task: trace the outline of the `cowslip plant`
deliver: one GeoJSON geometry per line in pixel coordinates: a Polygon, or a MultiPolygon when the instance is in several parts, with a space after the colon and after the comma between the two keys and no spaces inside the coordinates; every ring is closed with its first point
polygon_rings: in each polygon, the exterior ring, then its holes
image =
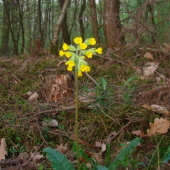
{"type": "Polygon", "coordinates": [[[76,132],[76,148],[78,164],[77,163],[78,170],[80,166],[79,152],[78,135],[78,77],[81,77],[83,74],[83,72],[88,72],[92,69],[91,68],[85,60],[86,58],[90,58],[97,53],[100,54],[102,54],[102,49],[101,47],[97,48],[88,48],[96,44],[96,42],[95,38],[91,38],[87,39],[83,42],[82,38],[80,37],[76,37],[75,39],[74,37],[74,42],[76,45],[76,47],[72,45],[67,45],[65,42],[62,47],[62,50],[59,51],[59,56],[61,57],[66,56],[68,59],[66,63],[64,64],[67,66],[67,70],[69,71],[73,71],[74,68],[75,74],[75,80],[76,92],[75,97],[76,101],[75,110],[75,120],[76,128],[75,126],[76,132]]]}

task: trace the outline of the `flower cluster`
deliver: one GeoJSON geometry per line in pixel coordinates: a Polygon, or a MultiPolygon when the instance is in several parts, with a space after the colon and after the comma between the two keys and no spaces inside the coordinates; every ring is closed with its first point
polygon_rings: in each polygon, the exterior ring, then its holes
{"type": "Polygon", "coordinates": [[[76,37],[75,39],[74,37],[74,42],[77,46],[77,48],[76,48],[72,45],[67,45],[65,42],[62,47],[62,50],[59,51],[59,56],[61,57],[65,56],[69,59],[68,60],[65,64],[66,64],[67,68],[68,71],[72,71],[74,66],[78,68],[77,74],[80,78],[81,77],[83,72],[89,72],[91,69],[89,65],[88,67],[88,63],[85,60],[86,56],[88,58],[92,58],[93,55],[97,53],[100,54],[102,54],[102,48],[100,47],[96,49],[97,48],[88,48],[88,45],[92,45],[92,46],[96,44],[96,42],[95,38],[91,38],[87,39],[83,42],[82,38],[80,37],[76,37]]]}

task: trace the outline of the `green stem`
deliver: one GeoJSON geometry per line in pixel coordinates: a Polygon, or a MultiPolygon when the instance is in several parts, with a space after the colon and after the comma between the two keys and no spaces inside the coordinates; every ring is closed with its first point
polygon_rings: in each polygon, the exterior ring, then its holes
{"type": "Polygon", "coordinates": [[[158,158],[158,169],[156,170],[160,170],[160,154],[158,142],[157,135],[156,133],[156,138],[157,148],[157,152],[158,156],[157,154],[158,158]]]}
{"type": "Polygon", "coordinates": [[[153,154],[152,155],[151,160],[150,158],[150,162],[147,168],[147,170],[149,170],[151,164],[155,154],[162,141],[164,136],[163,135],[161,139],[160,140],[158,144],[157,142],[157,146],[153,154]]]}
{"type": "Polygon", "coordinates": [[[76,131],[76,144],[77,158],[78,162],[77,165],[78,169],[77,167],[78,170],[80,169],[80,162],[79,153],[79,149],[78,134],[78,74],[77,76],[78,72],[78,64],[76,60],[75,63],[75,81],[76,91],[75,98],[76,100],[75,109],[76,107],[75,112],[75,117],[76,131]]]}

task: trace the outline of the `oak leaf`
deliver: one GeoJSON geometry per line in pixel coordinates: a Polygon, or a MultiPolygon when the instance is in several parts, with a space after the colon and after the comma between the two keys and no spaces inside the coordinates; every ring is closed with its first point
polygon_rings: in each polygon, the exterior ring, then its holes
{"type": "Polygon", "coordinates": [[[170,121],[167,120],[163,118],[158,119],[160,118],[156,118],[154,121],[154,123],[150,123],[150,129],[147,129],[147,135],[149,136],[157,134],[155,133],[163,134],[167,133],[170,125],[170,121]]]}
{"type": "Polygon", "coordinates": [[[2,138],[0,142],[0,160],[5,159],[5,155],[7,155],[6,146],[5,138],[2,138]]]}

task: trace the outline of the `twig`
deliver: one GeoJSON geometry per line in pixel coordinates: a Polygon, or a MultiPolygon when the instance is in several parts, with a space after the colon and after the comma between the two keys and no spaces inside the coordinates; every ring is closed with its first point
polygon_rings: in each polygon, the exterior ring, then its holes
{"type": "Polygon", "coordinates": [[[39,131],[41,137],[44,142],[47,146],[49,146],[48,142],[45,140],[43,136],[39,126],[38,120],[37,118],[36,123],[37,127],[39,131]]]}
{"type": "Polygon", "coordinates": [[[106,144],[110,143],[110,142],[116,138],[121,132],[133,122],[133,120],[130,120],[127,124],[120,129],[116,134],[116,132],[112,132],[107,138],[105,141],[106,144]]]}
{"type": "Polygon", "coordinates": [[[86,72],[85,71],[86,76],[96,85],[100,88],[100,86],[90,75],[86,72]]]}
{"type": "Polygon", "coordinates": [[[11,165],[15,165],[23,162],[25,160],[18,158],[11,160],[1,160],[0,162],[0,166],[6,166],[9,165],[7,166],[11,165]]]}

